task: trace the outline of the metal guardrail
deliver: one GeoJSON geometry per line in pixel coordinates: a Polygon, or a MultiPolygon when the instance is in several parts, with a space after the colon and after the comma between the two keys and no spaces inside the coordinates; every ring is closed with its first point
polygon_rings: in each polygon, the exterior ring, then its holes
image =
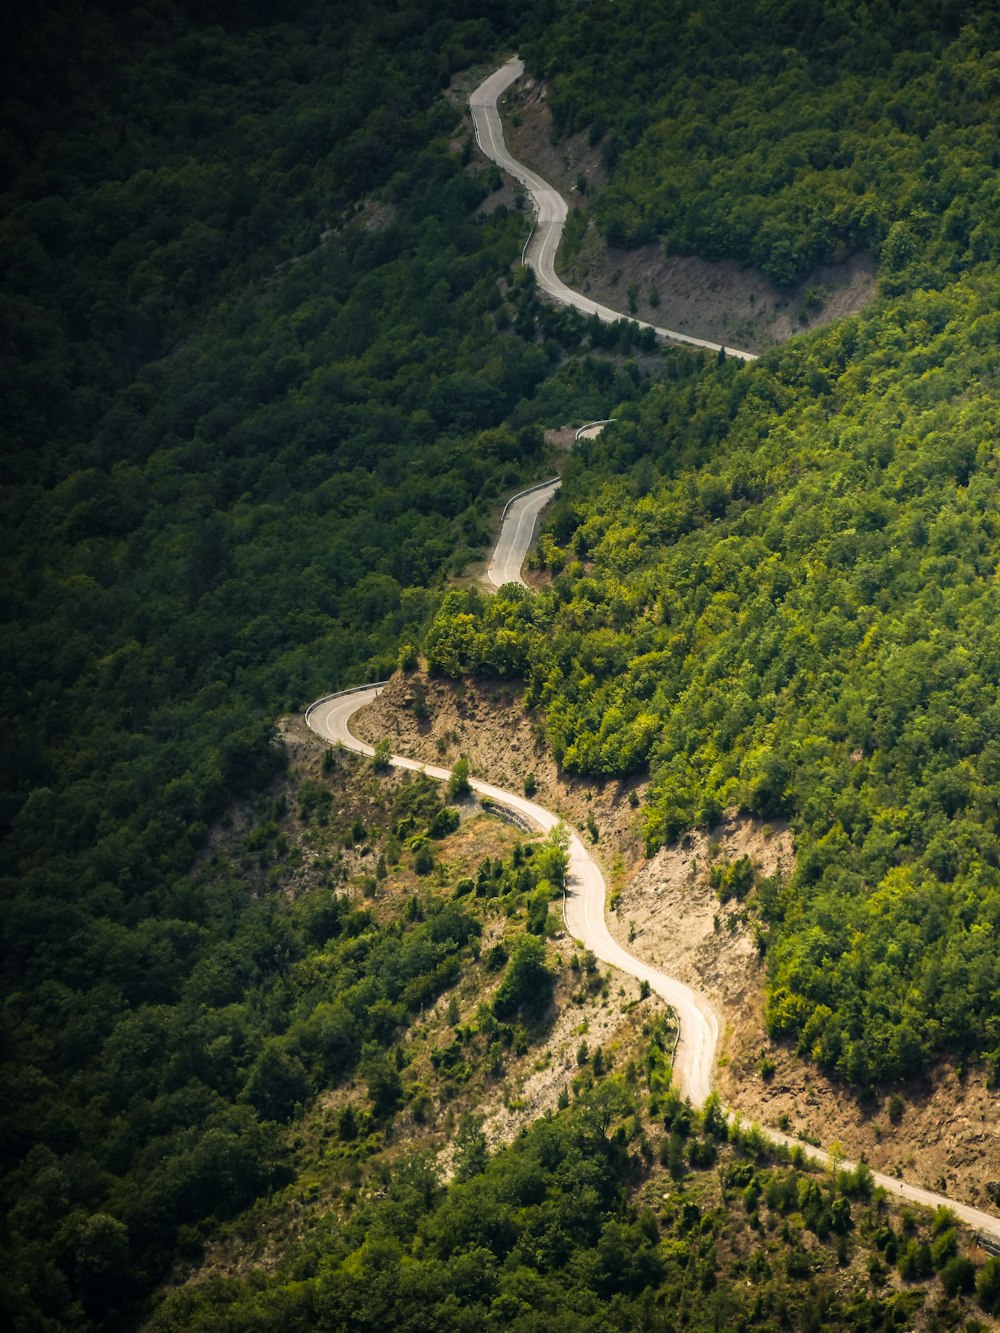
{"type": "Polygon", "coordinates": [[[557,476],[547,480],[536,483],[510,497],[507,502],[501,516],[501,524],[503,523],[511,506],[515,501],[555,483],[561,484],[561,477],[557,476]]]}
{"type": "Polygon", "coordinates": [[[533,222],[522,249],[521,262],[521,266],[526,266],[526,253],[536,228],[537,222],[533,222]]]}
{"type": "Polygon", "coordinates": [[[575,441],[579,441],[583,433],[595,426],[602,426],[616,422],[616,418],[602,419],[586,423],[577,429],[574,438],[575,441]]]}
{"type": "Polygon", "coordinates": [[[304,719],[307,725],[312,729],[310,719],[314,711],[322,705],[335,699],[353,694],[362,693],[372,689],[380,690],[389,684],[388,679],[331,692],[313,701],[306,709],[304,713],[304,719]]]}

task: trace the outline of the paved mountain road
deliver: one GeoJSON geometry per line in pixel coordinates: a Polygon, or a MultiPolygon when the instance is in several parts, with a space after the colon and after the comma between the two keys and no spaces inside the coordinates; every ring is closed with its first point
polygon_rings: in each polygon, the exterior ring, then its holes
{"type": "MultiPolygon", "coordinates": [[[[539,514],[560,489],[561,479],[556,477],[550,480],[538,483],[511,497],[504,509],[501,522],[501,530],[487,569],[486,580],[496,589],[507,583],[516,583],[526,587],[521,572],[527,553],[531,546],[539,514]]],[[[576,440],[596,438],[614,418],[590,422],[576,430],[576,440]]]]}
{"type": "Polygon", "coordinates": [[[560,488],[561,482],[558,477],[517,494],[509,501],[504,511],[499,537],[487,569],[486,579],[497,589],[508,583],[518,583],[526,587],[520,573],[533,538],[538,516],[560,488]]]}
{"type": "MultiPolygon", "coordinates": [[[[568,211],[567,204],[559,192],[541,177],[511,156],[507,149],[497,104],[499,98],[524,72],[524,63],[515,56],[477,87],[470,96],[469,105],[477,142],[483,153],[525,186],[531,196],[536,212],[535,226],[526,248],[525,261],[535,272],[540,287],[556,300],[574,307],[586,315],[597,315],[603,322],[616,322],[629,316],[594,301],[564,284],[555,272],[555,259],[568,211]]],[[[641,327],[650,327],[662,338],[715,351],[723,350],[721,344],[636,320],[641,327]]],[[[756,360],[755,354],[726,346],[726,354],[745,361],[756,360]]]]}
{"type": "MultiPolygon", "coordinates": [[[[711,1091],[719,1034],[719,1018],[709,1001],[695,990],[633,956],[612,938],[605,919],[606,886],[600,869],[577,834],[571,831],[569,850],[570,861],[565,909],[567,929],[601,960],[647,983],[676,1013],[681,1031],[673,1067],[679,1091],[699,1108],[711,1091]]],[[[523,72],[522,62],[514,59],[484,82],[470,98],[478,139],[485,152],[526,184],[534,196],[540,219],[529,250],[543,286],[554,296],[602,318],[621,318],[620,314],[595,305],[562,285],[551,268],[566,207],[558,193],[507,155],[496,109],[496,97],[523,72]]],[[[560,486],[558,478],[515,496],[505,510],[498,541],[488,568],[488,579],[496,588],[507,582],[521,582],[520,569],[531,542],[538,513],[560,486]]],[[[385,682],[327,696],[313,703],[305,714],[309,727],[323,739],[370,757],[374,749],[350,733],[350,718],[376,698],[385,682]]],[[[874,1180],[895,1196],[929,1207],[948,1206],[963,1222],[1000,1241],[1000,1218],[924,1188],[873,1171],[874,1180]]],[[[558,824],[559,816],[526,798],[473,778],[470,784],[477,793],[509,809],[544,832],[558,824]]],[[[834,1165],[827,1152],[768,1128],[768,1138],[802,1150],[807,1157],[828,1166],[834,1165]]],[[[442,782],[450,777],[450,770],[396,755],[390,761],[398,768],[424,772],[442,782]]],[[[714,345],[658,328],[660,335],[710,348],[714,345]]],[[[853,1170],[854,1162],[839,1160],[841,1169],[853,1170]]],[[[732,352],[749,360],[751,354],[732,352]]]]}
{"type": "MultiPolygon", "coordinates": [[[[569,866],[565,911],[568,930],[600,959],[649,984],[677,1013],[681,1033],[673,1067],[680,1091],[699,1107],[710,1093],[719,1031],[718,1019],[708,1001],[685,984],[662,973],[628,953],[611,935],[605,920],[606,885],[601,870],[585,848],[578,834],[570,831],[569,866]]],[[[309,727],[326,740],[367,756],[374,754],[372,746],[356,738],[350,731],[350,717],[376,699],[383,685],[375,685],[318,700],[305,714],[309,727]]],[[[545,833],[560,823],[559,816],[524,797],[473,778],[469,783],[477,794],[511,810],[545,833]]],[[[425,773],[432,778],[446,782],[451,770],[393,755],[392,766],[425,773]]]]}

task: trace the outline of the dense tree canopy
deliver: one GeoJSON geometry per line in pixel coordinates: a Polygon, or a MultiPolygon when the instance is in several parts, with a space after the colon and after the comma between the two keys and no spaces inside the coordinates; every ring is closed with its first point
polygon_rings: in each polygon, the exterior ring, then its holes
{"type": "Polygon", "coordinates": [[[947,4],[918,0],[857,5],[847,0],[760,0],[734,8],[720,0],[684,0],[653,6],[639,0],[574,7],[526,48],[529,66],[551,80],[550,102],[557,127],[564,131],[588,130],[613,174],[591,211],[612,244],[635,245],[661,236],[672,251],[751,261],[779,283],[800,282],[816,264],[868,248],[881,259],[883,285],[901,291],[917,273],[922,285],[938,285],[943,278],[997,256],[997,191],[994,126],[1000,89],[1000,35],[995,8],[957,0],[947,4]]]}
{"type": "MultiPolygon", "coordinates": [[[[483,544],[494,499],[543,467],[539,424],[560,411],[569,386],[552,375],[564,348],[587,340],[579,321],[542,321],[533,286],[509,280],[524,221],[504,207],[481,215],[493,178],[475,163],[457,106],[442,94],[452,72],[488,55],[516,19],[516,6],[484,18],[471,7],[288,5],[277,18],[163,3],[152,8],[51,5],[17,12],[5,60],[2,190],[5,624],[2,683],[7,759],[3,801],[4,1084],[5,1246],[25,1263],[9,1296],[16,1321],[117,1319],[168,1263],[179,1229],[244,1206],[281,1174],[273,1135],[266,1129],[390,1037],[406,1008],[452,981],[462,929],[435,943],[410,930],[402,970],[380,953],[386,993],[328,998],[322,1023],[298,1045],[247,1009],[299,963],[303,946],[276,902],[257,903],[249,872],[216,890],[192,871],[217,821],[270,786],[282,757],[272,738],[275,717],[329,688],[392,669],[401,638],[417,638],[443,578],[483,544]],[[111,1281],[125,1244],[134,1282],[111,1281]]],[[[252,833],[263,865],[283,861],[277,814],[252,833]]],[[[395,1086],[374,1052],[366,1063],[390,1110],[395,1086]]],[[[598,391],[592,359],[571,378],[598,391]]],[[[330,801],[314,791],[304,805],[318,819],[330,801]]],[[[352,973],[336,958],[337,989],[352,973]]]]}

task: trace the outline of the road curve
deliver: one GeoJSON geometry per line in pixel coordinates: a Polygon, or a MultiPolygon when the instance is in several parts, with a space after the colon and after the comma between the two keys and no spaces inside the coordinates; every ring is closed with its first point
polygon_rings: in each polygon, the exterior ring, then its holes
{"type": "MultiPolygon", "coordinates": [[[[527,488],[509,499],[502,514],[500,533],[486,572],[486,579],[496,590],[508,583],[515,583],[527,587],[521,575],[523,564],[532,543],[539,514],[561,487],[561,477],[556,477],[527,488]]],[[[575,441],[595,438],[603,432],[605,426],[614,422],[617,418],[607,418],[584,424],[576,431],[575,441]]]]}
{"type": "MultiPolygon", "coordinates": [[[[470,95],[469,105],[477,142],[483,153],[525,186],[531,196],[536,212],[535,226],[525,250],[524,261],[534,270],[540,287],[556,300],[610,323],[631,317],[596,302],[567,286],[555,272],[555,259],[568,211],[566,202],[556,189],[534,172],[511,156],[507,149],[497,104],[499,98],[524,72],[524,62],[514,57],[480,84],[470,95]]],[[[756,359],[755,354],[650,324],[644,321],[634,320],[641,328],[651,328],[662,338],[715,351],[725,350],[726,354],[748,362],[756,359]]]]}
{"type": "Polygon", "coordinates": [[[517,583],[526,586],[521,576],[521,569],[532,542],[539,513],[558,491],[562,480],[557,477],[518,493],[507,502],[501,521],[501,530],[487,569],[486,578],[493,587],[498,589],[507,583],[517,583]]]}

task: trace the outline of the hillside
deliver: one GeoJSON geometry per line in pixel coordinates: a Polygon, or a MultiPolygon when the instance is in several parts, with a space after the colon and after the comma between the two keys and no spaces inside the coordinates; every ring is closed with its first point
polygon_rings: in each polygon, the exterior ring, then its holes
{"type": "Polygon", "coordinates": [[[386,736],[398,752],[432,763],[450,763],[465,753],[474,773],[517,791],[530,771],[540,800],[587,834],[611,890],[609,919],[614,936],[638,957],[670,972],[708,996],[725,1020],[717,1082],[724,1101],[750,1121],[785,1129],[825,1146],[837,1141],[850,1158],[922,1183],[989,1210],[994,1207],[1000,1171],[1000,1106],[987,1070],[980,1067],[956,1073],[947,1060],[889,1088],[851,1090],[839,1079],[817,1070],[808,1053],[766,1033],[767,957],[760,952],[760,923],[745,900],[723,898],[712,877],[748,856],[762,879],[795,869],[791,831],[784,820],[765,820],[732,811],[712,829],[697,829],[647,859],[641,851],[641,801],[646,785],[641,779],[597,779],[559,772],[532,717],[524,712],[520,690],[507,681],[452,681],[411,674],[397,674],[375,704],[351,721],[355,734],[373,743],[386,736]]]}
{"type": "Polygon", "coordinates": [[[3,1203],[11,1278],[2,1296],[12,1326],[117,1324],[135,1317],[191,1229],[240,1209],[273,1183],[267,1111],[247,1089],[277,1016],[263,1012],[246,1028],[238,1009],[255,987],[277,984],[288,964],[279,939],[234,958],[241,931],[278,932],[273,884],[234,870],[221,894],[197,872],[219,829],[270,790],[286,759],[274,740],[277,718],[334,684],[392,668],[403,640],[417,638],[446,576],[484,546],[501,495],[545,471],[542,429],[566,420],[566,398],[641,391],[620,365],[594,363],[583,330],[561,323],[539,338],[537,302],[509,271],[520,248],[521,218],[505,207],[478,217],[492,186],[443,90],[452,71],[489,55],[507,31],[475,16],[429,22],[391,6],[289,5],[283,17],[252,19],[218,8],[55,6],[14,15],[6,60],[2,213],[5,563],[3,691],[6,748],[1,875],[4,944],[3,1203]],[[194,1033],[204,1004],[215,1055],[186,1063],[162,1033],[194,1033]],[[109,1307],[106,1274],[127,1266],[109,1307]]]}
{"type": "Polygon", "coordinates": [[[512,88],[504,104],[505,137],[515,156],[558,187],[573,209],[560,255],[560,271],[569,285],[595,300],[647,322],[755,352],[861,310],[875,294],[877,264],[866,250],[817,265],[791,285],[781,285],[752,264],[733,258],[705,258],[699,246],[694,253],[676,252],[667,236],[631,245],[609,240],[596,220],[609,173],[602,147],[585,129],[569,135],[557,133],[553,120],[550,86],[529,74],[512,88]]]}
{"type": "Polygon", "coordinates": [[[771,1037],[797,1068],[889,1106],[929,1071],[985,1090],[1000,1067],[996,413],[995,50],[993,15],[964,5],[820,6],[613,5],[364,4],[53,4],[9,18],[0,160],[4,407],[4,647],[2,1215],[4,1325],[17,1330],[638,1327],[959,1327],[1000,1309],[1000,1268],[951,1217],[898,1208],[860,1170],[819,1172],[708,1108],[697,1116],[670,1090],[671,1020],[643,990],[605,973],[560,928],[560,839],[533,840],[452,795],[312,744],[293,714],[322,692],[425,662],[437,679],[489,678],[432,745],[557,789],[609,861],[621,903],[676,849],[719,841],[708,877],[748,961],[757,952],[771,1037]],[[787,297],[821,265],[878,265],[863,312],[772,349],[751,367],[656,344],[632,325],[599,325],[543,301],[519,260],[528,224],[518,198],[478,154],[461,109],[464,91],[516,47],[548,89],[555,131],[600,154],[600,190],[576,216],[577,263],[590,245],[759,268],[787,297]],[[534,555],[536,591],[478,592],[465,572],[484,556],[505,497],[559,463],[565,481],[534,555]],[[551,431],[607,415],[616,425],[566,456],[551,431]],[[722,824],[780,830],[781,858],[716,834],[722,824]],[[472,734],[501,703],[520,752],[472,734]]]}

